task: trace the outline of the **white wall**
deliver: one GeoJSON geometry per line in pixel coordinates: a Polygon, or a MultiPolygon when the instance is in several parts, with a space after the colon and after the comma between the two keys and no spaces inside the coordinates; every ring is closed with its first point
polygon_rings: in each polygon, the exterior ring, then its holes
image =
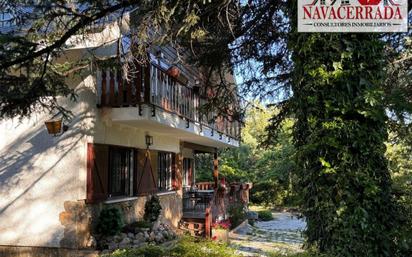
{"type": "MultiPolygon", "coordinates": [[[[113,124],[105,118],[106,109],[97,109],[93,76],[69,81],[76,86],[78,97],[78,102],[62,101],[74,113],[74,119],[70,122],[68,131],[62,135],[54,137],[47,133],[44,122],[53,116],[47,113],[34,113],[31,118],[22,120],[14,119],[0,121],[0,245],[41,246],[59,247],[60,240],[64,237],[64,227],[59,220],[59,216],[64,210],[64,202],[86,199],[86,171],[87,142],[91,142],[145,148],[145,134],[149,131],[144,131],[127,125],[113,124]]],[[[150,133],[154,138],[154,144],[150,149],[176,152],[180,151],[179,139],[172,137],[150,133]]]]}
{"type": "Polygon", "coordinates": [[[84,131],[84,122],[82,114],[83,104],[70,105],[76,118],[71,122],[69,130],[61,136],[55,137],[48,134],[45,128],[44,121],[52,117],[47,113],[34,113],[30,119],[24,119],[20,121],[16,119],[0,121],[0,245],[49,246],[58,246],[63,235],[64,227],[59,220],[59,214],[64,211],[64,201],[81,199],[84,193],[86,162],[86,150],[85,146],[86,138],[84,131]]]}

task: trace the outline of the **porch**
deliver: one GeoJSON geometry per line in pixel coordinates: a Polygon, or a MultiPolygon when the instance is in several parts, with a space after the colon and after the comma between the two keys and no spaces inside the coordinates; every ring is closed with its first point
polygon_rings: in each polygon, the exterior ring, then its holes
{"type": "Polygon", "coordinates": [[[214,182],[204,182],[196,183],[196,186],[185,192],[183,196],[183,215],[179,225],[180,229],[188,232],[194,236],[210,237],[212,232],[212,224],[217,220],[223,218],[227,219],[228,212],[228,208],[233,205],[237,205],[248,206],[248,197],[251,187],[251,183],[226,183],[223,179],[216,188],[214,182]]]}

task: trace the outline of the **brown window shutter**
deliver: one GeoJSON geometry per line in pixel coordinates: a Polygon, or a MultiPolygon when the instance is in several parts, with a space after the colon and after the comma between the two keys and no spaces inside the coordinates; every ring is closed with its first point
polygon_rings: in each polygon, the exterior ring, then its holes
{"type": "Polygon", "coordinates": [[[108,193],[108,162],[109,150],[108,146],[104,145],[88,143],[87,148],[87,196],[86,203],[97,203],[107,199],[108,193]]]}
{"type": "Polygon", "coordinates": [[[147,151],[139,151],[138,156],[138,168],[137,177],[136,181],[137,185],[136,189],[137,195],[146,195],[158,192],[157,191],[157,179],[156,172],[157,174],[156,166],[152,165],[154,161],[157,161],[157,156],[155,152],[146,150],[147,151]]]}

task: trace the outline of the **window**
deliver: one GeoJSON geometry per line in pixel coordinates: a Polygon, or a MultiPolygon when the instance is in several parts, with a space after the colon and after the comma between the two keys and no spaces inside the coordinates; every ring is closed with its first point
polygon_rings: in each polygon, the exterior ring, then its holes
{"type": "Polygon", "coordinates": [[[165,191],[169,191],[173,190],[172,183],[172,167],[174,163],[173,158],[174,155],[172,153],[164,152],[159,152],[158,155],[158,161],[157,165],[158,173],[158,189],[160,192],[165,191]]]}
{"type": "Polygon", "coordinates": [[[135,178],[135,150],[130,148],[116,147],[110,147],[109,170],[109,197],[118,196],[132,196],[135,190],[133,182],[135,178]]]}
{"type": "Polygon", "coordinates": [[[193,168],[192,163],[193,163],[192,159],[186,158],[184,158],[183,161],[183,186],[188,187],[190,187],[193,181],[193,168]]]}

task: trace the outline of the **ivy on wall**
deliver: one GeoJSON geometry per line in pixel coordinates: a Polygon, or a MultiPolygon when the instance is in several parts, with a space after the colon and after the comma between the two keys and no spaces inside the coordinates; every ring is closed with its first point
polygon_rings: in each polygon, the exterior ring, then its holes
{"type": "Polygon", "coordinates": [[[294,131],[294,140],[297,151],[297,161],[299,176],[298,186],[303,198],[303,213],[307,220],[307,229],[305,233],[308,245],[317,247],[320,251],[330,253],[334,256],[367,257],[392,256],[395,251],[392,231],[396,228],[397,209],[391,195],[391,180],[384,155],[386,148],[384,143],[387,139],[386,114],[382,103],[384,70],[382,54],[384,50],[382,42],[373,34],[300,34],[294,33],[291,37],[290,46],[293,51],[294,70],[293,75],[293,97],[291,101],[296,120],[294,131]]]}

